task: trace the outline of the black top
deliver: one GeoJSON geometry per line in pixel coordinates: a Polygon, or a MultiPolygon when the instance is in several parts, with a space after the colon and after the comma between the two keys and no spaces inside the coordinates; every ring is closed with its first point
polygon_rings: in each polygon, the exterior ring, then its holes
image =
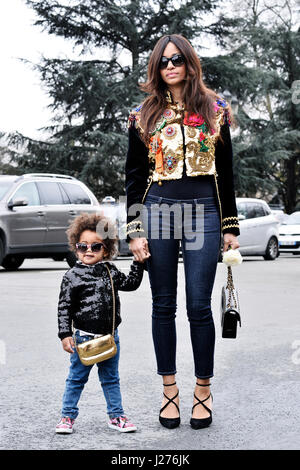
{"type": "MultiPolygon", "coordinates": [[[[150,167],[147,148],[141,139],[138,132],[133,122],[129,129],[129,143],[126,164],[126,181],[125,181],[127,200],[127,212],[130,207],[135,204],[141,204],[148,184],[150,174],[153,169],[150,167]]],[[[215,161],[217,176],[217,188],[213,182],[215,194],[219,193],[222,214],[222,225],[226,225],[223,220],[227,218],[237,218],[237,211],[235,198],[233,172],[233,158],[230,131],[228,123],[221,125],[220,132],[222,139],[218,139],[215,148],[215,161]]],[[[198,195],[203,194],[208,195],[211,190],[210,182],[214,181],[214,176],[204,175],[187,177],[186,174],[183,178],[176,180],[163,180],[161,186],[153,182],[147,194],[163,195],[162,191],[172,191],[172,198],[177,199],[180,190],[182,194],[195,194],[194,191],[198,192],[196,197],[208,197],[198,195]],[[189,182],[187,187],[185,181],[189,182]],[[178,191],[178,193],[173,192],[173,190],[178,191]]],[[[229,233],[239,235],[240,232],[238,227],[229,227],[221,229],[223,233],[229,233]]],[[[127,223],[140,219],[139,214],[134,216],[127,214],[127,223]]],[[[128,235],[127,239],[131,239],[128,235]]]]}
{"type": "Polygon", "coordinates": [[[156,182],[152,183],[147,195],[153,195],[166,198],[182,200],[187,199],[191,199],[209,197],[215,196],[215,187],[213,175],[195,176],[196,177],[186,176],[185,167],[181,179],[163,181],[161,186],[156,182]]]}
{"type": "Polygon", "coordinates": [[[111,262],[101,262],[94,265],[86,265],[77,260],[74,267],[68,270],[63,277],[62,281],[58,305],[58,335],[60,339],[64,339],[65,337],[72,336],[72,321],[75,328],[81,329],[86,332],[97,334],[105,334],[112,333],[113,307],[113,300],[111,283],[109,274],[105,265],[106,263],[112,275],[114,287],[116,307],[115,328],[121,323],[120,308],[120,302],[118,294],[118,290],[125,291],[132,291],[137,289],[141,283],[143,276],[144,265],[141,263],[134,261],[131,265],[129,274],[127,275],[119,271],[117,267],[111,262]]]}

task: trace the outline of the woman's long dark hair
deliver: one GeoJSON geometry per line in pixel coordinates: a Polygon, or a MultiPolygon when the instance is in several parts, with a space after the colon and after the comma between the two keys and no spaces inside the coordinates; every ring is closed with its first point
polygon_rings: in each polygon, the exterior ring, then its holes
{"type": "Polygon", "coordinates": [[[144,131],[143,136],[147,144],[149,140],[149,134],[153,129],[155,123],[159,118],[167,105],[166,98],[167,84],[161,79],[159,64],[164,51],[168,43],[172,42],[185,57],[186,75],[182,95],[183,102],[188,113],[192,113],[201,114],[207,123],[210,129],[214,129],[215,119],[215,115],[213,102],[220,97],[204,84],[202,76],[202,69],[200,61],[192,46],[187,39],[180,35],[173,34],[164,36],[156,43],[149,60],[148,67],[148,78],[146,83],[140,84],[140,89],[150,95],[145,100],[141,112],[141,126],[144,131]]]}

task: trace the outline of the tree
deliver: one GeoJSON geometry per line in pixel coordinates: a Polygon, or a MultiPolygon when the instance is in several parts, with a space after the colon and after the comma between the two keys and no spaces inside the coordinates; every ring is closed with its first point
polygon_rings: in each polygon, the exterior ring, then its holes
{"type": "Polygon", "coordinates": [[[44,86],[52,99],[52,108],[55,114],[54,123],[46,129],[51,135],[47,142],[34,141],[19,134],[11,136],[10,143],[20,148],[26,148],[20,157],[19,153],[14,154],[17,162],[27,171],[43,171],[64,172],[80,178],[88,184],[98,197],[109,194],[117,196],[123,191],[124,165],[127,145],[126,124],[129,111],[142,100],[142,96],[138,88],[138,82],[145,76],[146,64],[149,54],[157,40],[164,34],[178,32],[188,38],[195,40],[203,34],[213,36],[219,44],[223,44],[234,22],[220,14],[213,16],[210,24],[207,20],[209,14],[217,11],[218,1],[210,0],[187,0],[180,2],[173,0],[154,0],[150,2],[143,0],[73,0],[69,2],[55,0],[29,1],[26,3],[35,10],[39,17],[36,23],[51,34],[58,35],[72,41],[82,54],[88,52],[93,54],[93,60],[63,60],[43,58],[42,62],[37,66],[44,86]],[[124,66],[119,57],[125,53],[127,54],[129,65],[124,66]],[[105,48],[109,48],[109,56],[105,57],[105,48]]]}
{"type": "Polygon", "coordinates": [[[19,169],[9,163],[10,157],[10,153],[9,149],[3,146],[0,146],[0,174],[12,175],[19,174],[19,169]]]}

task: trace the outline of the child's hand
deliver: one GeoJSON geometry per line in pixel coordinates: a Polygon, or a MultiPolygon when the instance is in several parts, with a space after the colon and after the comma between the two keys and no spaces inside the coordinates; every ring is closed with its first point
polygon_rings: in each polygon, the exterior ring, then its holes
{"type": "Polygon", "coordinates": [[[70,353],[73,354],[75,350],[75,347],[74,342],[72,337],[67,337],[62,340],[62,344],[63,348],[65,351],[70,353]]]}
{"type": "Polygon", "coordinates": [[[141,237],[139,238],[135,238],[130,241],[129,246],[129,247],[132,252],[134,256],[134,260],[142,263],[151,256],[149,250],[148,246],[148,242],[146,238],[141,237]]]}

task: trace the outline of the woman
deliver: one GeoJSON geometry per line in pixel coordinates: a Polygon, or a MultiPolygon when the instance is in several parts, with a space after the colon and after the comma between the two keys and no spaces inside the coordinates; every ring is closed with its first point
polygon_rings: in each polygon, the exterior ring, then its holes
{"type": "Polygon", "coordinates": [[[229,127],[230,123],[230,106],[204,84],[200,62],[190,43],[180,35],[171,35],[160,38],[151,55],[148,67],[148,80],[141,88],[149,94],[141,106],[132,111],[129,117],[129,145],[126,166],[126,185],[128,216],[127,235],[135,260],[146,261],[153,298],[152,331],[158,374],[163,376],[164,393],[159,418],[162,425],[168,428],[175,428],[180,424],[179,393],[175,380],[176,368],[176,333],[175,320],[179,247],[181,242],[186,284],[186,304],[192,344],[196,381],[190,425],[195,429],[207,427],[212,423],[212,396],[210,392],[210,379],[213,375],[215,332],[211,309],[211,297],[218,259],[221,231],[224,237],[224,250],[238,248],[239,227],[234,192],[232,166],[232,151],[229,127]],[[138,217],[132,214],[132,206],[137,203],[145,205],[138,217]],[[168,218],[161,208],[173,208],[168,218]],[[177,231],[181,228],[184,232],[179,237],[177,231]],[[194,244],[190,242],[192,234],[196,240],[194,244]]]}

